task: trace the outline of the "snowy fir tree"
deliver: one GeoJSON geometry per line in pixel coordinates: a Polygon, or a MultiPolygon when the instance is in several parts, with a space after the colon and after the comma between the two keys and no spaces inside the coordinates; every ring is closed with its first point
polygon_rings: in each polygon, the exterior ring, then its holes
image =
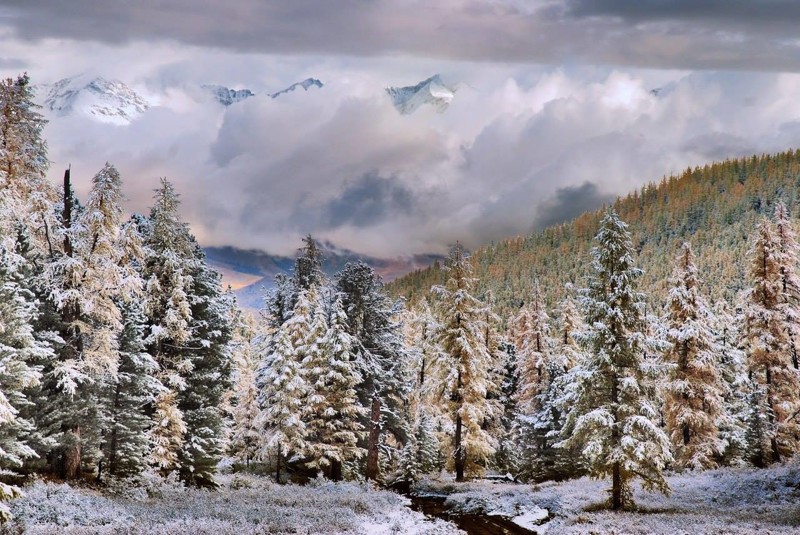
{"type": "Polygon", "coordinates": [[[723,448],[719,435],[718,423],[724,411],[723,389],[718,370],[718,350],[711,328],[714,322],[706,301],[700,290],[701,282],[698,275],[691,246],[685,241],[676,260],[666,311],[665,323],[668,348],[664,355],[664,360],[671,365],[668,378],[662,387],[666,393],[664,410],[667,428],[672,442],[675,464],[679,468],[698,470],[716,467],[723,448]]]}
{"type": "Polygon", "coordinates": [[[225,406],[231,420],[227,448],[229,454],[247,469],[257,457],[262,447],[263,434],[260,425],[260,407],[258,401],[259,390],[256,382],[257,370],[259,363],[259,353],[268,337],[267,332],[256,335],[257,329],[254,319],[240,310],[235,312],[233,320],[234,329],[231,342],[231,353],[233,362],[232,381],[233,387],[225,396],[225,406]]]}
{"type": "Polygon", "coordinates": [[[342,468],[345,463],[364,457],[365,450],[357,445],[364,428],[360,421],[367,409],[359,405],[355,388],[362,380],[353,355],[353,341],[347,330],[347,320],[340,297],[335,297],[328,313],[319,305],[314,314],[303,366],[309,389],[306,410],[306,428],[310,445],[308,453],[310,467],[327,471],[329,478],[335,481],[342,479],[342,468]]]}
{"type": "Polygon", "coordinates": [[[751,389],[751,383],[748,375],[744,352],[738,343],[741,338],[740,330],[743,319],[742,315],[731,311],[729,305],[724,301],[719,301],[713,308],[715,342],[719,352],[718,365],[722,387],[724,410],[718,422],[719,434],[724,448],[721,459],[722,465],[738,465],[744,463],[747,455],[747,444],[746,432],[750,409],[748,399],[751,389]]]}
{"type": "Polygon", "coordinates": [[[797,273],[800,250],[788,210],[782,202],[777,202],[775,212],[775,231],[778,244],[778,250],[776,254],[776,260],[780,274],[781,288],[780,301],[788,336],[789,350],[794,369],[800,368],[800,320],[800,278],[797,273]]]}
{"type": "Polygon", "coordinates": [[[261,457],[266,459],[274,455],[275,463],[276,482],[281,480],[281,471],[284,461],[292,463],[304,459],[308,447],[306,439],[307,431],[302,416],[309,392],[309,386],[303,372],[302,362],[311,329],[310,325],[313,306],[317,299],[314,291],[302,290],[298,295],[291,317],[279,327],[271,337],[267,353],[259,366],[257,373],[258,400],[262,410],[260,421],[264,431],[265,439],[261,457]]]}
{"type": "Polygon", "coordinates": [[[644,296],[636,291],[636,281],[642,272],[634,265],[633,248],[627,226],[612,209],[602,219],[592,252],[594,273],[583,295],[582,304],[586,314],[587,331],[583,337],[587,353],[586,359],[571,370],[570,386],[565,398],[570,409],[564,426],[569,437],[559,445],[579,448],[586,460],[590,475],[597,478],[611,476],[612,484],[609,506],[613,509],[632,507],[632,479],[641,478],[644,488],[670,492],[662,470],[671,459],[669,439],[656,423],[658,411],[653,401],[654,387],[642,360],[647,346],[642,304],[644,296]]]}
{"type": "Polygon", "coordinates": [[[158,367],[151,355],[146,352],[144,346],[145,316],[139,304],[132,302],[121,306],[121,322],[123,326],[118,338],[119,365],[116,374],[104,381],[99,393],[105,413],[106,426],[103,431],[103,443],[102,447],[104,472],[111,476],[127,476],[139,474],[147,469],[150,444],[147,436],[152,422],[145,408],[152,403],[161,386],[155,377],[158,367]]]}
{"type": "Polygon", "coordinates": [[[465,475],[476,476],[483,472],[491,455],[496,451],[496,441],[484,428],[486,420],[500,414],[497,401],[488,398],[492,386],[492,373],[495,363],[482,338],[484,328],[485,306],[471,294],[475,283],[467,257],[461,245],[457,244],[451,251],[448,263],[448,279],[445,285],[432,289],[438,297],[437,308],[440,314],[441,332],[440,342],[445,356],[438,365],[438,379],[441,383],[440,400],[447,408],[453,424],[452,461],[458,481],[464,481],[465,475]]]}
{"type": "Polygon", "coordinates": [[[372,267],[360,261],[347,264],[335,277],[335,291],[341,296],[343,308],[347,319],[347,332],[352,340],[352,351],[362,379],[356,387],[359,403],[368,409],[361,422],[366,432],[364,440],[359,446],[367,450],[365,472],[367,479],[376,480],[380,479],[381,451],[385,454],[395,452],[407,439],[409,430],[404,408],[410,386],[403,380],[402,370],[407,368],[406,361],[408,357],[403,338],[403,327],[400,321],[400,305],[388,295],[381,280],[372,267]],[[384,449],[379,448],[382,443],[386,445],[384,449]]]}
{"type": "Polygon", "coordinates": [[[540,393],[545,389],[548,382],[547,376],[549,355],[551,343],[550,336],[549,317],[545,309],[542,296],[538,282],[534,281],[533,290],[529,303],[522,308],[515,321],[514,336],[520,370],[519,406],[522,411],[531,414],[538,410],[539,406],[537,401],[540,393]]]}
{"type": "Polygon", "coordinates": [[[770,222],[764,218],[758,226],[756,235],[750,254],[752,287],[749,291],[744,311],[743,341],[750,375],[755,393],[750,399],[758,402],[751,404],[751,410],[757,412],[750,419],[751,423],[757,422],[764,427],[763,433],[758,433],[769,446],[765,447],[761,444],[754,445],[754,449],[764,456],[755,464],[768,464],[790,457],[797,452],[800,430],[796,417],[800,408],[800,371],[792,365],[791,327],[787,325],[787,301],[783,293],[784,283],[782,269],[787,269],[781,249],[782,245],[770,222]]]}

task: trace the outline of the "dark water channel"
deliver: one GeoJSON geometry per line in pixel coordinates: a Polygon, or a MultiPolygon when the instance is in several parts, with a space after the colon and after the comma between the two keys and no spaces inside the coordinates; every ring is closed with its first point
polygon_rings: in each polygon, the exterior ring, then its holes
{"type": "Polygon", "coordinates": [[[464,514],[448,511],[445,507],[446,496],[417,496],[411,495],[411,510],[421,512],[427,516],[441,519],[451,522],[469,535],[529,535],[537,533],[517,525],[507,518],[499,516],[491,516],[472,514],[464,514]]]}

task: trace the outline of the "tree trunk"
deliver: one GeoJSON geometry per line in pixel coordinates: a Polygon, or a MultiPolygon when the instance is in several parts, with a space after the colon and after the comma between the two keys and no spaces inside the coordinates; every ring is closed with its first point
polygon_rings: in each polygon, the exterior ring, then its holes
{"type": "Polygon", "coordinates": [[[612,502],[611,506],[612,510],[620,510],[624,505],[622,491],[622,485],[621,468],[619,462],[614,462],[612,470],[612,502]]]}
{"type": "Polygon", "coordinates": [[[279,444],[277,450],[276,471],[275,480],[278,484],[280,483],[280,479],[281,461],[282,457],[281,448],[279,444]]]}
{"type": "Polygon", "coordinates": [[[369,480],[377,480],[379,474],[378,449],[380,434],[380,418],[381,402],[380,398],[376,393],[372,400],[369,435],[368,439],[366,477],[369,480]]]}
{"type": "Polygon", "coordinates": [[[456,414],[455,437],[455,458],[456,480],[459,482],[464,481],[465,462],[462,441],[462,423],[461,414],[456,414]]]}
{"type": "Polygon", "coordinates": [[[69,480],[75,479],[80,475],[81,452],[81,431],[80,427],[74,427],[69,433],[71,436],[63,454],[64,459],[63,463],[64,469],[64,479],[69,480]]]}
{"type": "Polygon", "coordinates": [[[118,470],[118,432],[116,422],[117,415],[119,414],[120,398],[120,385],[118,382],[115,389],[115,393],[113,407],[115,411],[114,423],[112,428],[109,442],[108,463],[108,469],[109,475],[116,475],[118,470]]]}
{"type": "Polygon", "coordinates": [[[683,441],[684,445],[688,445],[690,441],[690,430],[688,426],[689,425],[684,424],[682,429],[683,435],[683,441]]]}
{"type": "MultiPolygon", "coordinates": [[[[622,473],[619,461],[613,463],[612,470],[612,499],[611,508],[614,510],[620,510],[624,505],[622,473]]],[[[617,378],[616,373],[612,377],[611,401],[612,399],[612,414],[613,418],[611,436],[611,448],[616,449],[620,447],[620,440],[619,425],[617,411],[617,405],[619,401],[617,378]]]]}
{"type": "Polygon", "coordinates": [[[337,460],[331,460],[330,479],[332,481],[342,481],[342,465],[341,461],[337,460]]]}

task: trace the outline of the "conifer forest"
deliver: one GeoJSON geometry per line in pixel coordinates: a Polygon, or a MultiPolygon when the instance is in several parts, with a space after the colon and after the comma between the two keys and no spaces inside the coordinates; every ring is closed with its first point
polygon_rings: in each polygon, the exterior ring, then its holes
{"type": "Polygon", "coordinates": [[[26,74],[0,83],[0,517],[8,533],[458,533],[454,524],[415,508],[418,497],[445,496],[453,512],[502,516],[518,530],[496,533],[679,533],[786,533],[800,530],[800,250],[798,239],[800,150],[715,162],[651,184],[570,221],[470,250],[455,242],[447,258],[386,284],[374,268],[364,261],[350,262],[333,275],[324,271],[326,249],[310,234],[299,240],[293,268],[264,290],[261,310],[246,311],[210,264],[181,213],[181,193],[168,178],[153,178],[150,212],[129,216],[124,207],[126,180],[111,161],[98,170],[66,169],[61,184],[51,182],[44,119],[26,74]],[[83,199],[76,194],[76,182],[90,187],[83,199]]]}

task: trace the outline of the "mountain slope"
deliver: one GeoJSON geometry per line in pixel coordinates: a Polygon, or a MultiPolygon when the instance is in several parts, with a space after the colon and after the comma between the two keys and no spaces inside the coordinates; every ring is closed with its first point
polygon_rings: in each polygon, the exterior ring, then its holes
{"type": "Polygon", "coordinates": [[[270,95],[273,99],[286,94],[293,92],[299,88],[301,88],[305,91],[308,91],[311,87],[321,88],[325,85],[319,80],[314,78],[309,78],[293,84],[286,88],[280,91],[273,93],[270,95]]]}
{"type": "MultiPolygon", "coordinates": [[[[789,151],[773,155],[726,161],[688,170],[681,175],[663,179],[660,183],[648,185],[616,201],[613,206],[630,226],[640,265],[645,270],[640,289],[649,295],[650,306],[659,311],[667,292],[667,280],[680,244],[685,240],[691,241],[695,250],[699,272],[713,301],[724,299],[732,303],[738,292],[747,287],[749,241],[759,217],[773,217],[775,201],[782,199],[793,214],[798,213],[798,189],[800,185],[800,151],[789,151]]],[[[590,267],[589,254],[603,209],[583,214],[574,220],[525,236],[510,238],[476,250],[472,256],[476,276],[480,277],[479,292],[493,291],[500,313],[514,311],[530,295],[534,273],[538,277],[550,307],[563,295],[564,284],[569,282],[584,288],[590,267]]],[[[395,293],[413,300],[425,294],[431,285],[443,282],[443,272],[438,264],[400,278],[387,286],[395,293]]]]}
{"type": "Polygon", "coordinates": [[[89,78],[82,76],[63,79],[51,85],[40,86],[46,93],[43,104],[44,108],[58,116],[64,116],[76,114],[82,114],[101,122],[119,125],[126,125],[143,114],[150,106],[146,100],[125,84],[117,80],[107,80],[101,77],[89,78]]]}
{"type": "Polygon", "coordinates": [[[211,93],[216,101],[225,106],[229,106],[236,103],[256,95],[251,90],[247,89],[236,90],[224,86],[211,84],[207,84],[200,86],[204,89],[211,93]]]}
{"type": "Polygon", "coordinates": [[[402,114],[411,114],[421,107],[427,105],[432,107],[439,113],[444,112],[454,98],[456,89],[448,86],[442,81],[440,75],[436,74],[414,86],[398,87],[388,87],[386,91],[396,109],[402,114]]]}

